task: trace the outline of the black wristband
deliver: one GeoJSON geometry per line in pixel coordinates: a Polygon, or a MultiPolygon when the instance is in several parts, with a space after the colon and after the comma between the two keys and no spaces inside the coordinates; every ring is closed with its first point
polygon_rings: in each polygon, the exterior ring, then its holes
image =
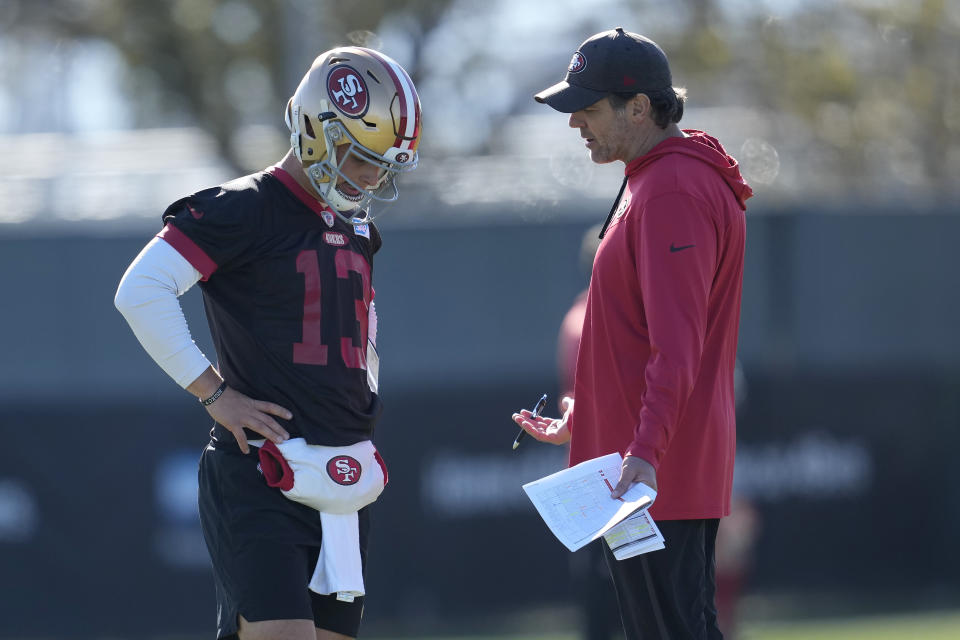
{"type": "Polygon", "coordinates": [[[222,381],[220,385],[214,393],[209,397],[205,399],[201,399],[200,401],[202,405],[207,406],[211,405],[213,403],[220,397],[227,387],[226,381],[222,381]]]}

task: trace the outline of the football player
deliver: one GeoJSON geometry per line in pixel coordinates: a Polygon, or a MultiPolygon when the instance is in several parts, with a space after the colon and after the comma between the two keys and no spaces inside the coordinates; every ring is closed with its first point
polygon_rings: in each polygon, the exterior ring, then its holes
{"type": "MultiPolygon", "coordinates": [[[[342,570],[352,588],[338,588],[320,547],[333,545],[333,534],[322,527],[322,514],[267,483],[262,454],[296,440],[324,450],[368,445],[382,407],[377,392],[376,320],[372,282],[373,258],[382,242],[372,217],[379,203],[397,199],[396,177],[417,167],[422,118],[418,94],[407,72],[387,55],[362,47],[341,47],[319,55],[284,108],[292,147],[279,164],[175,201],[162,215],[164,226],[129,266],[119,285],[114,302],[147,352],[179,385],[198,398],[215,423],[200,461],[199,508],[204,535],[212,561],[218,601],[218,638],[312,640],[356,637],[363,608],[362,575],[350,576],[351,567],[342,570]],[[177,298],[199,281],[217,357],[214,367],[194,344],[177,298]]],[[[329,550],[329,558],[356,555],[355,573],[362,573],[369,525],[368,506],[355,515],[353,535],[337,537],[347,548],[329,550]]],[[[351,485],[367,463],[345,454],[331,459],[325,470],[337,485],[351,485]]]]}

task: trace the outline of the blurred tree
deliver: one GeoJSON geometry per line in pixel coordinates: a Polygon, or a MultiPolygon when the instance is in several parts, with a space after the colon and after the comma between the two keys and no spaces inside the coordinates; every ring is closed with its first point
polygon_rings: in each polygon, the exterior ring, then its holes
{"type": "MultiPolygon", "coordinates": [[[[766,120],[770,136],[792,137],[786,150],[795,172],[795,193],[806,195],[811,187],[853,195],[884,192],[939,193],[956,191],[953,178],[960,170],[960,3],[955,0],[812,0],[802,3],[748,2],[729,0],[683,0],[668,7],[653,0],[609,0],[606,6],[632,11],[638,31],[654,23],[656,39],[669,51],[677,76],[697,88],[690,97],[696,106],[732,106],[766,120]]],[[[43,32],[48,40],[96,40],[112,43],[128,65],[127,89],[137,127],[197,123],[214,136],[223,159],[239,170],[254,168],[249,146],[234,134],[246,124],[266,124],[280,132],[279,109],[315,55],[329,46],[352,43],[378,47],[377,30],[400,24],[405,48],[400,58],[423,91],[433,85],[433,96],[455,93],[448,120],[457,123],[461,110],[470,107],[473,138],[492,138],[500,121],[529,108],[528,68],[508,67],[518,50],[528,57],[540,50],[518,40],[500,40],[499,51],[488,46],[499,32],[528,33],[530,24],[512,24],[525,16],[508,3],[491,2],[482,22],[469,0],[431,0],[340,2],[333,0],[48,0],[44,2],[8,0],[0,6],[0,29],[21,39],[43,32]],[[458,66],[441,78],[425,77],[423,51],[432,42],[456,42],[458,66]],[[463,37],[472,27],[461,22],[477,16],[476,37],[463,37]],[[484,100],[499,106],[482,109],[484,100]],[[510,99],[510,90],[524,99],[510,99]],[[501,91],[486,91],[494,83],[501,91]]],[[[461,128],[445,137],[452,146],[465,139],[461,128]]],[[[488,145],[472,138],[474,146],[458,152],[480,152],[488,145]]],[[[433,122],[442,122],[443,105],[436,103],[433,122]]],[[[572,12],[572,0],[558,4],[572,12]]]]}
{"type": "Polygon", "coordinates": [[[795,159],[798,164],[809,164],[808,175],[821,177],[836,188],[874,194],[879,192],[942,193],[956,190],[954,177],[960,172],[960,24],[960,3],[949,0],[918,0],[914,3],[877,0],[827,0],[798,4],[788,16],[778,16],[763,6],[710,0],[685,0],[686,26],[665,41],[675,67],[707,94],[693,96],[701,104],[725,104],[788,114],[803,123],[808,134],[805,157],[795,159]]]}
{"type": "MultiPolygon", "coordinates": [[[[250,170],[249,155],[241,152],[236,134],[241,125],[262,123],[279,127],[282,105],[315,56],[324,49],[341,44],[360,44],[357,34],[376,29],[386,15],[397,12],[410,13],[426,33],[438,20],[448,0],[415,0],[400,7],[386,0],[352,3],[317,0],[271,0],[256,2],[241,0],[172,0],[164,3],[147,0],[54,0],[18,4],[17,25],[45,31],[55,40],[104,40],[116,47],[128,64],[127,87],[137,126],[148,127],[181,122],[198,123],[215,138],[221,157],[238,171],[250,170]]],[[[410,72],[416,74],[416,58],[410,72]]]]}
{"type": "Polygon", "coordinates": [[[407,0],[400,8],[395,0],[366,0],[362,2],[341,2],[333,3],[333,11],[342,27],[342,32],[349,35],[362,34],[361,29],[375,29],[388,19],[402,13],[413,19],[408,22],[413,28],[407,31],[411,37],[411,55],[405,67],[416,84],[419,78],[423,45],[426,37],[440,22],[448,7],[452,4],[452,0],[407,0]]]}

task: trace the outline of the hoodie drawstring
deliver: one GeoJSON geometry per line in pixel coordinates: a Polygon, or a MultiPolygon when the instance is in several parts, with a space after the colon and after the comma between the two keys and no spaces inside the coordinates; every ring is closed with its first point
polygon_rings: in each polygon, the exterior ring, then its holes
{"type": "Polygon", "coordinates": [[[628,182],[628,177],[625,176],[617,196],[614,202],[599,234],[599,239],[603,239],[608,226],[610,223],[618,204],[628,182]]]}

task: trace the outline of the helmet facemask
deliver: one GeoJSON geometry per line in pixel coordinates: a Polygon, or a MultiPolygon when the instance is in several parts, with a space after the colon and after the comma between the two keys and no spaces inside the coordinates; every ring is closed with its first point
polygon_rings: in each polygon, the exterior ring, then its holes
{"type": "Polygon", "coordinates": [[[397,200],[399,194],[395,181],[400,174],[417,168],[418,156],[415,152],[407,162],[397,162],[397,156],[401,156],[402,150],[392,148],[386,151],[390,156],[378,154],[361,145],[337,118],[323,121],[323,135],[326,152],[321,160],[312,164],[305,164],[305,172],[313,187],[326,203],[345,221],[354,223],[371,221],[374,217],[369,210],[373,202],[389,203],[397,200]],[[378,173],[378,181],[372,185],[361,185],[343,171],[344,166],[350,157],[374,166],[378,173]],[[341,184],[347,184],[358,192],[355,197],[340,190],[341,184]],[[342,155],[337,152],[344,147],[342,155]]]}

